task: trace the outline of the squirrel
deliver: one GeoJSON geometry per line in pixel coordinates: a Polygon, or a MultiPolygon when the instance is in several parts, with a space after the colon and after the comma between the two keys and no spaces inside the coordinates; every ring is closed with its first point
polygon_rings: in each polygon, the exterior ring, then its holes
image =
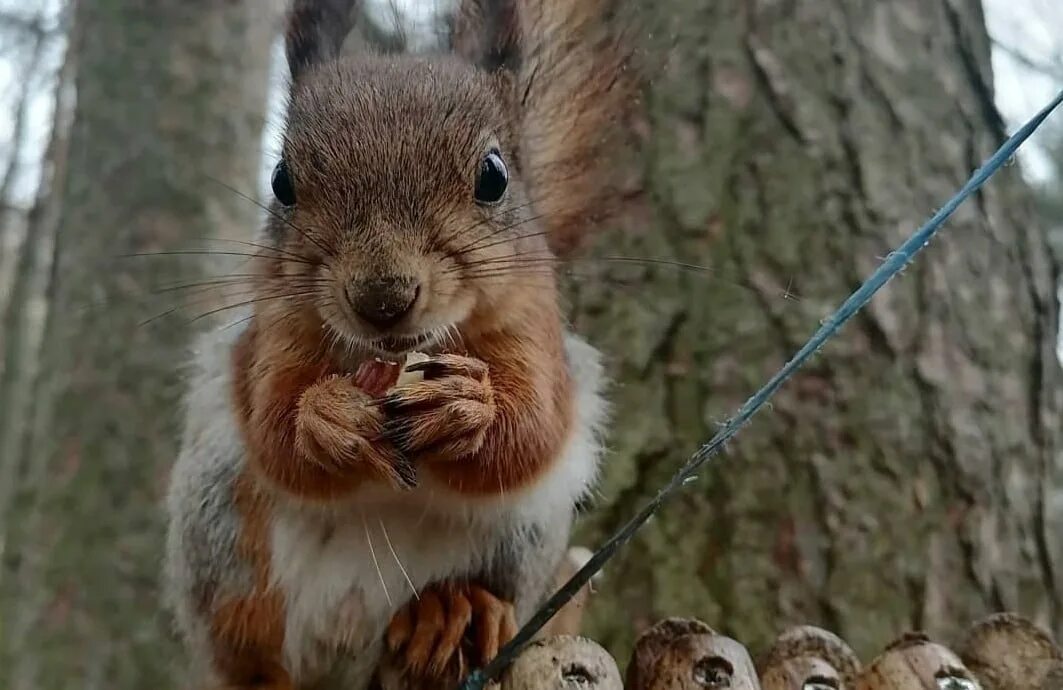
{"type": "Polygon", "coordinates": [[[446,47],[424,53],[342,53],[362,8],[356,0],[295,0],[287,15],[285,46],[291,82],[282,154],[273,172],[270,211],[248,283],[254,296],[243,319],[198,337],[190,370],[181,443],[167,495],[166,595],[201,687],[283,690],[317,687],[367,688],[383,658],[391,658],[414,685],[445,684],[494,657],[546,595],[565,549],[577,506],[595,486],[606,410],[600,354],[566,326],[554,266],[620,199],[609,170],[610,133],[632,97],[625,74],[627,55],[608,26],[610,0],[460,0],[449,17],[446,47]]]}

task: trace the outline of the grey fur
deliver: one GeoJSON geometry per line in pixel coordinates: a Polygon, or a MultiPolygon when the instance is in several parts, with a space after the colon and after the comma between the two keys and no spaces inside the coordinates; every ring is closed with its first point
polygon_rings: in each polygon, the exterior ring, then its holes
{"type": "MultiPolygon", "coordinates": [[[[240,519],[233,504],[234,482],[244,466],[244,452],[232,412],[229,389],[231,381],[228,352],[239,331],[232,327],[207,334],[199,339],[189,375],[181,449],[172,473],[166,504],[169,520],[166,546],[164,580],[166,600],[175,617],[179,632],[186,639],[199,666],[205,666],[209,647],[207,625],[198,610],[198,602],[213,601],[248,590],[251,574],[249,567],[237,557],[236,547],[240,528],[240,519]]],[[[196,675],[203,675],[205,669],[195,669],[196,675]]]]}
{"type": "Polygon", "coordinates": [[[540,524],[525,528],[502,542],[491,563],[483,577],[495,594],[514,603],[517,620],[522,624],[530,618],[547,594],[566,549],[572,520],[569,514],[556,515],[540,524]]]}

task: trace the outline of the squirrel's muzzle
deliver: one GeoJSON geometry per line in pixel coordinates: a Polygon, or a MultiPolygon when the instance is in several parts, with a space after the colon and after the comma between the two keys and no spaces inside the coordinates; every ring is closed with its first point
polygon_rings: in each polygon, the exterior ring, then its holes
{"type": "Polygon", "coordinates": [[[359,318],[379,329],[388,329],[399,323],[414,307],[420,292],[420,283],[414,279],[406,277],[384,277],[353,281],[346,286],[346,295],[352,309],[359,318]]]}

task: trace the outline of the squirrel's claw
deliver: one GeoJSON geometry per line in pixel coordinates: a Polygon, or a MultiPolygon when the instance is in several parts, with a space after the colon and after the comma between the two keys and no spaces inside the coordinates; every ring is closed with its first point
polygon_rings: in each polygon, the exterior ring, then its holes
{"type": "Polygon", "coordinates": [[[425,369],[426,380],[398,387],[380,401],[379,407],[385,416],[382,435],[404,455],[418,459],[446,461],[467,456],[478,451],[484,442],[487,429],[493,421],[496,413],[494,395],[485,364],[469,358],[443,355],[441,363],[435,360],[414,365],[438,366],[436,370],[425,369]],[[430,371],[433,375],[445,372],[443,376],[434,378],[426,376],[430,371]]]}
{"type": "Polygon", "coordinates": [[[405,371],[412,372],[422,371],[426,380],[437,379],[446,376],[459,376],[481,381],[486,379],[488,372],[488,365],[481,360],[460,355],[450,354],[441,354],[407,366],[405,371]]]}
{"type": "Polygon", "coordinates": [[[470,600],[476,613],[476,643],[480,666],[484,665],[494,659],[502,645],[508,643],[517,633],[514,610],[512,604],[496,597],[485,589],[475,587],[470,590],[470,600]]]}
{"type": "Polygon", "coordinates": [[[500,647],[515,636],[516,628],[512,604],[498,598],[480,586],[471,584],[444,584],[429,587],[415,600],[394,615],[386,632],[386,644],[389,652],[397,658],[399,666],[409,675],[421,678],[457,680],[467,672],[466,651],[477,665],[484,665],[496,656],[500,647]],[[472,644],[468,647],[462,647],[465,641],[472,644]]]}

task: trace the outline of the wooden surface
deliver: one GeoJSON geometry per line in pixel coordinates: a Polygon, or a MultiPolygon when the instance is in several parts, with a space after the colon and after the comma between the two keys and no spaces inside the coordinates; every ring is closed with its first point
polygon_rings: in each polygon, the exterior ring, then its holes
{"type": "Polygon", "coordinates": [[[966,664],[980,680],[985,690],[1063,690],[1063,653],[1046,632],[1022,617],[1007,613],[993,615],[981,620],[971,627],[959,648],[960,655],[966,664]]]}
{"type": "Polygon", "coordinates": [[[640,636],[626,674],[626,689],[631,690],[692,690],[707,689],[759,690],[760,686],[754,665],[747,650],[737,641],[717,633],[704,623],[693,619],[672,618],[661,621],[640,636]]]}
{"type": "Polygon", "coordinates": [[[856,690],[980,690],[980,684],[955,653],[948,648],[934,642],[921,633],[908,633],[893,643],[867,667],[857,680],[856,690]]]}
{"type": "Polygon", "coordinates": [[[502,677],[501,690],[624,690],[618,666],[612,656],[595,642],[586,638],[567,635],[561,635],[533,642],[518,658],[502,677]]]}
{"type": "Polygon", "coordinates": [[[787,630],[778,637],[759,665],[760,680],[764,690],[815,690],[828,689],[843,690],[851,687],[861,667],[859,660],[849,646],[839,637],[828,631],[811,626],[799,626],[787,630]]]}

